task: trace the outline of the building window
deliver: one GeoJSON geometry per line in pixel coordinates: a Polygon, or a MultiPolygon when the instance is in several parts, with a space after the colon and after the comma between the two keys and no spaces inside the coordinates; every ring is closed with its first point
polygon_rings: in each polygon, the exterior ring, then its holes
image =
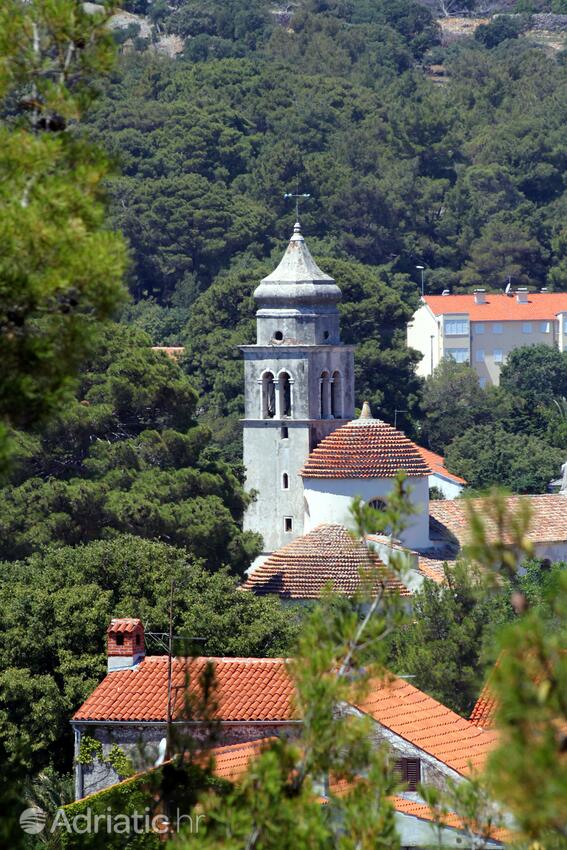
{"type": "Polygon", "coordinates": [[[375,498],[368,502],[369,507],[380,511],[384,511],[386,507],[386,504],[384,500],[380,498],[375,498]]]}
{"type": "Polygon", "coordinates": [[[540,330],[543,333],[550,333],[550,322],[546,321],[542,322],[541,321],[540,330]]]}
{"type": "Polygon", "coordinates": [[[341,414],[342,402],[341,404],[342,388],[341,375],[337,370],[332,374],[330,392],[331,390],[331,416],[338,419],[341,418],[341,414]]]}
{"type": "Polygon", "coordinates": [[[288,439],[289,435],[289,431],[287,426],[283,426],[281,429],[281,438],[284,439],[288,439]]]}
{"type": "Polygon", "coordinates": [[[122,633],[118,633],[117,635],[116,633],[116,639],[115,641],[117,646],[123,646],[124,644],[124,636],[122,633]]]}
{"type": "Polygon", "coordinates": [[[287,473],[283,473],[282,478],[282,489],[284,490],[288,490],[289,488],[289,477],[287,473]]]}
{"type": "Polygon", "coordinates": [[[494,364],[495,363],[502,363],[503,361],[503,351],[501,350],[494,350],[493,355],[494,364]]]}
{"type": "Polygon", "coordinates": [[[474,325],[474,329],[477,334],[484,334],[485,330],[485,328],[484,323],[477,323],[474,325]]]}
{"type": "Polygon", "coordinates": [[[496,334],[502,334],[503,332],[503,328],[502,323],[493,323],[492,328],[493,333],[496,334]]]}
{"type": "Polygon", "coordinates": [[[329,334],[330,335],[328,330],[325,330],[323,334],[323,338],[326,340],[329,338],[329,334]]]}
{"type": "Polygon", "coordinates": [[[262,377],[262,418],[273,418],[275,415],[275,384],[274,375],[270,372],[266,372],[262,377]]]}
{"type": "Polygon", "coordinates": [[[274,339],[278,341],[282,341],[283,339],[283,332],[281,331],[276,331],[274,334],[274,339]]]}
{"type": "Polygon", "coordinates": [[[522,332],[526,334],[531,334],[532,332],[532,323],[530,322],[524,322],[522,325],[522,332]]]}
{"type": "Polygon", "coordinates": [[[469,363],[469,350],[464,348],[455,348],[447,350],[446,354],[453,359],[456,363],[469,363]]]}
{"type": "Polygon", "coordinates": [[[444,329],[447,336],[453,336],[468,335],[469,331],[469,323],[467,319],[450,319],[445,321],[444,329]]]}
{"type": "Polygon", "coordinates": [[[413,792],[417,791],[417,787],[421,780],[421,776],[420,759],[401,758],[396,760],[394,769],[398,780],[406,786],[406,790],[413,792]]]}
{"type": "Polygon", "coordinates": [[[140,646],[141,641],[140,639],[140,635],[138,634],[137,633],[135,640],[136,646],[140,646]]]}
{"type": "Polygon", "coordinates": [[[321,374],[320,381],[320,418],[325,419],[329,418],[330,410],[330,392],[329,373],[325,371],[321,374]]]}
{"type": "Polygon", "coordinates": [[[483,362],[484,360],[484,350],[477,350],[475,354],[475,358],[477,362],[483,362]]]}
{"type": "Polygon", "coordinates": [[[286,372],[282,372],[279,376],[280,408],[280,415],[283,417],[287,417],[291,416],[292,409],[291,394],[291,380],[289,374],[286,372]]]}
{"type": "Polygon", "coordinates": [[[284,520],[284,532],[289,533],[293,531],[293,518],[291,517],[285,517],[284,520]]]}

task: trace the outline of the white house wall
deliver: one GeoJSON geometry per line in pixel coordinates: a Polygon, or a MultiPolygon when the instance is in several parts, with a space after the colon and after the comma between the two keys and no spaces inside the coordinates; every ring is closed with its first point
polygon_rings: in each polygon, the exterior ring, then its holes
{"type": "Polygon", "coordinates": [[[445,499],[452,500],[458,497],[465,486],[436,473],[434,473],[429,476],[429,487],[437,487],[442,492],[445,499]]]}
{"type": "Polygon", "coordinates": [[[433,359],[433,370],[438,364],[441,356],[439,346],[439,330],[438,321],[427,305],[422,304],[414,314],[407,327],[407,346],[422,353],[422,358],[416,367],[416,373],[422,377],[426,377],[431,374],[431,364],[433,359]]]}
{"type": "MultiPolygon", "coordinates": [[[[304,478],[305,511],[304,534],[308,532],[321,523],[336,523],[351,527],[352,519],[350,508],[354,497],[358,496],[367,502],[376,499],[386,499],[392,491],[393,479],[326,479],[304,478]]],[[[410,498],[417,511],[416,515],[408,517],[408,527],[400,537],[403,545],[413,549],[426,548],[430,545],[429,538],[429,481],[427,477],[406,479],[410,490],[410,498]]]]}

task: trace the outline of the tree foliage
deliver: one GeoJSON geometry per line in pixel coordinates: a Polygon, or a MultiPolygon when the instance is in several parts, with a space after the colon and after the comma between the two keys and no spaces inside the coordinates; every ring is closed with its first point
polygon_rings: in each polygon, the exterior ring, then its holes
{"type": "Polygon", "coordinates": [[[0,356],[3,366],[0,381],[0,415],[6,424],[29,426],[55,410],[67,396],[83,355],[91,349],[101,319],[108,318],[124,299],[121,281],[126,265],[126,252],[121,237],[106,230],[103,183],[109,172],[107,160],[90,145],[65,130],[76,124],[96,93],[97,76],[110,70],[113,54],[110,36],[104,26],[106,13],[89,16],[78,3],[68,0],[50,2],[6,0],[0,10],[0,101],[5,119],[0,129],[0,356]]]}

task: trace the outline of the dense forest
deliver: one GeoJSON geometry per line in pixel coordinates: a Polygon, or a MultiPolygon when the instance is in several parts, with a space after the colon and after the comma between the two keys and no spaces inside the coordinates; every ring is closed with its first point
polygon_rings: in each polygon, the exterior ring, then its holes
{"type": "MultiPolygon", "coordinates": [[[[237,346],[254,338],[252,293],[259,279],[277,263],[291,230],[295,211],[283,195],[298,188],[311,196],[301,209],[303,228],[319,264],[335,276],[343,291],[343,338],[357,345],[357,403],[367,397],[377,414],[393,423],[394,415],[409,434],[444,452],[449,443],[430,436],[421,383],[414,377],[415,354],[405,347],[405,326],[419,299],[417,264],[425,266],[426,292],[465,291],[478,285],[498,289],[507,283],[561,289],[567,286],[566,165],[567,72],[562,52],[553,55],[498,19],[479,30],[481,36],[444,47],[431,10],[410,0],[307,1],[279,12],[263,1],[156,3],[132,0],[124,8],[148,17],[157,35],[181,38],[182,51],[173,59],[160,54],[133,29],[121,31],[123,57],[88,123],[88,134],[114,156],[119,173],[110,181],[111,223],[122,230],[131,245],[130,286],[133,299],[122,318],[148,332],[154,343],[186,345],[185,368],[199,394],[199,417],[214,426],[214,437],[229,461],[240,459],[239,417],[242,410],[242,371],[237,346]],[[446,84],[437,86],[426,74],[431,64],[443,62],[446,84]]],[[[534,437],[542,437],[541,419],[534,423],[523,424],[534,437]]]]}

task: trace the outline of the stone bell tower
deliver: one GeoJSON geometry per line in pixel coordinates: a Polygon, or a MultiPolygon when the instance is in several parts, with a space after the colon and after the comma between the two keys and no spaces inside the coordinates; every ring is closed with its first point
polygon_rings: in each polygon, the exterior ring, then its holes
{"type": "Polygon", "coordinates": [[[354,416],[354,347],[341,345],[338,303],[342,295],[334,280],[319,269],[312,257],[301,233],[300,224],[296,223],[287,249],[278,267],[260,283],[254,294],[257,305],[257,343],[241,347],[245,363],[245,417],[243,421],[244,462],[247,474],[246,489],[256,491],[256,499],[247,510],[243,527],[260,533],[264,538],[263,556],[281,547],[303,533],[305,505],[302,480],[299,473],[310,452],[323,438],[354,416]]]}

